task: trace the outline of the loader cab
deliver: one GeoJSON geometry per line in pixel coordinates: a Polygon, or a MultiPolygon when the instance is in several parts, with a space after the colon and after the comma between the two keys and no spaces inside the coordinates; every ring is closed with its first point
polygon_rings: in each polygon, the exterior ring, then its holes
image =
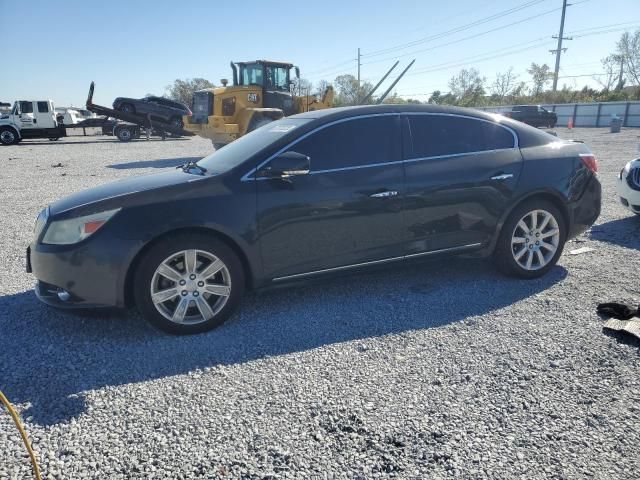
{"type": "MultiPolygon", "coordinates": [[[[286,116],[296,113],[291,88],[290,70],[295,67],[288,63],[274,62],[262,60],[252,62],[240,62],[231,65],[234,70],[234,84],[245,86],[257,86],[261,88],[263,93],[263,107],[281,109],[286,116]],[[236,65],[238,69],[236,74],[236,65]]],[[[298,69],[295,69],[297,75],[298,69]]]]}

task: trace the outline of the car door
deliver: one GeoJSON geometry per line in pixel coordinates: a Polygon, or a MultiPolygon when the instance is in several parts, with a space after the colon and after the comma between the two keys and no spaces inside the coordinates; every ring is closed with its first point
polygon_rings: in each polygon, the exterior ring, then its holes
{"type": "Polygon", "coordinates": [[[34,112],[34,102],[30,101],[19,101],[18,119],[19,123],[21,129],[31,129],[40,128],[37,123],[34,112]]]}
{"type": "Polygon", "coordinates": [[[405,128],[409,131],[411,151],[405,163],[406,187],[405,218],[410,238],[409,245],[409,254],[450,249],[475,248],[487,243],[496,229],[498,220],[509,206],[522,168],[522,158],[518,147],[516,132],[496,122],[452,114],[420,114],[405,116],[405,128]]]}
{"type": "MultiPolygon", "coordinates": [[[[402,201],[404,187],[400,119],[397,114],[363,116],[339,121],[321,127],[302,137],[280,152],[297,152],[310,157],[310,172],[283,180],[259,178],[257,182],[258,227],[265,277],[276,278],[301,275],[326,269],[347,268],[355,265],[403,255],[406,239],[403,228],[402,201]]],[[[268,161],[261,168],[269,169],[268,161]]]]}
{"type": "Polygon", "coordinates": [[[35,116],[37,122],[38,128],[49,129],[55,128],[57,124],[55,117],[55,114],[50,107],[48,101],[36,101],[37,112],[35,116]]]}

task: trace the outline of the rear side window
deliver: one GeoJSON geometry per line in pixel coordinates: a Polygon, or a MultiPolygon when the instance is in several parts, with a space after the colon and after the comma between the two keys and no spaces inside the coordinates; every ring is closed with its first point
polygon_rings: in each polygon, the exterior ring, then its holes
{"type": "Polygon", "coordinates": [[[26,101],[21,101],[20,104],[20,112],[24,114],[25,113],[33,113],[33,106],[32,102],[26,101]]]}
{"type": "Polygon", "coordinates": [[[513,136],[510,131],[496,123],[465,117],[438,115],[417,115],[408,117],[410,125],[413,144],[413,158],[418,158],[460,154],[492,150],[514,148],[515,144],[513,136]]]}
{"type": "Polygon", "coordinates": [[[377,117],[357,118],[332,125],[316,132],[292,146],[289,150],[308,155],[311,159],[311,171],[316,171],[368,165],[401,160],[400,124],[398,115],[377,117]]]}
{"type": "Polygon", "coordinates": [[[40,113],[46,113],[49,111],[47,102],[37,102],[37,106],[39,114],[40,113]]]}

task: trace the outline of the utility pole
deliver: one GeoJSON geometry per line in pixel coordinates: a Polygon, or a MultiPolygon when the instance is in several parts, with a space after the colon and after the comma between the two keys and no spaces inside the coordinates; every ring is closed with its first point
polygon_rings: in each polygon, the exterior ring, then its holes
{"type": "Polygon", "coordinates": [[[560,60],[562,51],[563,53],[567,49],[562,47],[562,40],[572,40],[572,37],[563,37],[564,27],[566,8],[568,5],[567,0],[563,0],[563,4],[561,18],[560,28],[558,36],[553,36],[552,38],[558,38],[557,50],[550,50],[550,52],[556,55],[555,67],[554,72],[553,85],[552,90],[555,92],[557,89],[558,77],[560,65],[560,60]]]}
{"type": "Polygon", "coordinates": [[[360,48],[358,48],[357,57],[357,76],[358,88],[360,88],[361,79],[360,75],[361,63],[361,55],[360,48]]]}

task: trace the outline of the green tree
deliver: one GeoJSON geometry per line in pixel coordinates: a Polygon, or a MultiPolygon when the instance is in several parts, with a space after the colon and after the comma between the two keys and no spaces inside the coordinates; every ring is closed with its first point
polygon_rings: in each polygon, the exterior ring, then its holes
{"type": "Polygon", "coordinates": [[[215,85],[209,81],[203,78],[194,78],[192,79],[177,79],[170,85],[166,86],[166,95],[173,100],[179,101],[187,105],[192,105],[193,92],[207,88],[213,88],[215,85]]]}
{"type": "MultiPolygon", "coordinates": [[[[343,106],[356,105],[360,104],[362,100],[373,87],[372,83],[366,82],[361,82],[360,86],[358,86],[358,81],[353,75],[347,74],[339,76],[334,80],[334,84],[337,90],[337,94],[334,102],[335,106],[343,106]]],[[[371,97],[366,103],[370,104],[375,102],[371,97]]]]}
{"type": "Polygon", "coordinates": [[[482,104],[483,97],[485,93],[484,85],[486,81],[486,77],[481,77],[479,71],[473,67],[469,69],[463,69],[456,75],[449,80],[449,86],[451,95],[455,98],[455,104],[462,106],[478,106],[482,104]]]}
{"type": "Polygon", "coordinates": [[[531,95],[536,98],[539,95],[544,91],[545,87],[550,81],[553,77],[553,75],[550,71],[550,67],[546,64],[539,65],[535,63],[532,63],[530,68],[526,71],[531,75],[532,79],[532,84],[531,95]]]}

